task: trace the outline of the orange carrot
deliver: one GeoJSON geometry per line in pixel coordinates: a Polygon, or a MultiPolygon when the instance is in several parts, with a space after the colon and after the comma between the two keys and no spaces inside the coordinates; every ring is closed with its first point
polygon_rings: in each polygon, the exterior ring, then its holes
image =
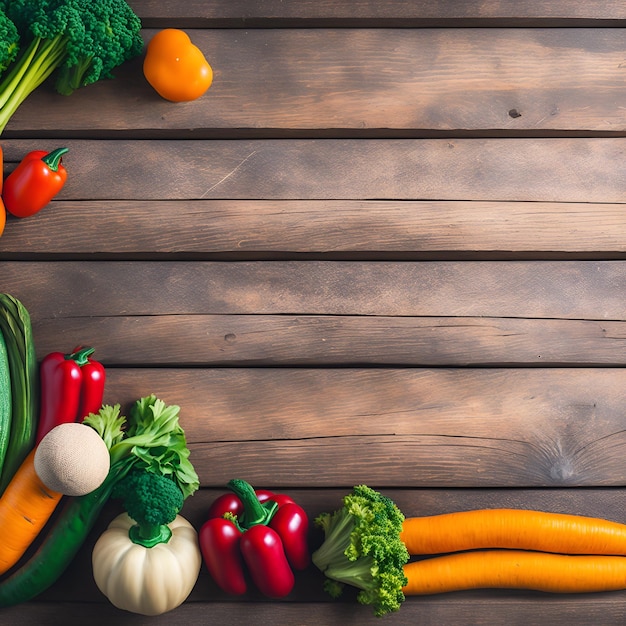
{"type": "Polygon", "coordinates": [[[574,556],[539,552],[508,550],[490,550],[450,554],[412,562],[405,565],[404,570],[408,583],[402,588],[406,596],[444,593],[462,590],[496,588],[523,589],[557,593],[577,593],[611,591],[626,589],[626,558],[621,556],[581,555],[574,556]]]}
{"type": "Polygon", "coordinates": [[[36,472],[34,463],[35,449],[33,449],[22,463],[5,490],[0,500],[0,575],[16,564],[41,531],[52,514],[63,494],[48,489],[40,479],[36,472]]]}
{"type": "Polygon", "coordinates": [[[626,525],[598,518],[538,511],[510,509],[482,509],[484,510],[465,511],[425,517],[411,517],[404,520],[401,538],[411,555],[440,554],[474,549],[499,548],[533,550],[566,554],[626,555],[626,525]]]}

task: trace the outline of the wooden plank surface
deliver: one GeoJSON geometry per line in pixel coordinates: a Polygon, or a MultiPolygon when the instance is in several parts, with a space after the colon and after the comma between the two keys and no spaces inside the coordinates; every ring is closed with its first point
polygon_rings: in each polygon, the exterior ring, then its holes
{"type": "Polygon", "coordinates": [[[176,140],[165,141],[75,140],[45,142],[7,140],[3,142],[7,174],[29,150],[67,146],[70,151],[65,161],[73,176],[59,195],[59,199],[82,201],[105,200],[237,199],[348,200],[457,200],[622,203],[626,189],[626,138],[544,139],[360,140],[220,140],[210,141],[176,140]]]}
{"type": "Polygon", "coordinates": [[[107,365],[152,366],[339,366],[477,366],[481,367],[506,366],[623,366],[626,361],[626,322],[619,321],[462,317],[441,317],[333,315],[310,315],[166,314],[162,315],[85,316],[66,318],[50,318],[36,322],[34,328],[38,354],[44,355],[63,346],[67,349],[80,344],[98,346],[98,358],[107,365]]]}
{"type": "Polygon", "coordinates": [[[522,369],[515,371],[495,369],[227,369],[115,369],[111,370],[107,402],[138,399],[150,389],[165,401],[184,407],[181,419],[187,430],[195,465],[204,486],[218,486],[240,472],[254,484],[332,486],[364,483],[408,487],[515,487],[567,485],[596,486],[617,486],[625,482],[623,408],[626,398],[626,372],[622,369],[522,369]]]}
{"type": "Polygon", "coordinates": [[[73,176],[59,195],[59,199],[82,201],[104,200],[239,199],[345,200],[390,199],[413,200],[457,200],[622,203],[626,189],[625,162],[626,138],[596,138],[589,139],[331,140],[282,140],[210,141],[176,140],[167,141],[71,140],[47,143],[7,140],[3,142],[7,174],[30,149],[67,146],[70,151],[65,161],[73,176]]]}
{"type": "Polygon", "coordinates": [[[33,220],[10,220],[0,243],[0,258],[62,255],[66,257],[105,255],[113,257],[163,257],[171,254],[209,257],[219,255],[242,259],[322,254],[326,258],[351,256],[355,258],[390,258],[394,256],[408,259],[457,258],[623,258],[626,253],[626,212],[622,204],[538,202],[432,201],[272,200],[226,200],[90,201],[56,200],[33,220]]]}
{"type": "MultiPolygon", "coordinates": [[[[174,106],[158,96],[143,77],[140,56],[116,71],[115,90],[105,80],[75,93],[69,99],[45,88],[32,94],[12,119],[5,132],[6,136],[36,132],[64,136],[64,131],[90,137],[102,130],[134,135],[159,132],[179,135],[187,128],[196,138],[223,129],[243,135],[258,132],[282,135],[300,131],[324,130],[327,137],[343,130],[360,137],[372,130],[380,137],[396,131],[419,133],[499,130],[509,132],[567,131],[621,134],[626,130],[626,112],[620,104],[623,87],[625,36],[623,29],[349,29],[299,29],[193,30],[193,38],[214,68],[214,82],[207,95],[195,101],[174,106]]],[[[144,33],[147,42],[156,31],[147,29],[144,33]]]]}
{"type": "Polygon", "coordinates": [[[134,262],[61,261],[48,263],[26,262],[4,262],[3,283],[7,291],[20,293],[35,323],[50,318],[78,318],[88,316],[246,314],[295,314],[385,316],[470,316],[621,321],[625,320],[626,266],[623,261],[520,262],[366,262],[284,261],[227,263],[221,262],[134,262]]]}
{"type": "Polygon", "coordinates": [[[376,2],[372,0],[296,0],[286,3],[279,0],[219,0],[209,3],[199,0],[188,0],[185,4],[167,3],[157,0],[130,0],[130,4],[146,24],[186,24],[194,27],[227,23],[246,26],[257,24],[279,23],[283,20],[291,20],[299,24],[323,21],[327,24],[340,19],[342,23],[379,25],[386,24],[391,20],[399,27],[427,22],[431,24],[458,21],[465,25],[493,21],[506,21],[507,25],[535,22],[545,25],[554,22],[575,24],[583,20],[596,23],[626,19],[626,11],[623,5],[609,0],[592,0],[582,3],[572,0],[554,0],[548,3],[537,3],[530,0],[494,0],[484,1],[472,0],[437,2],[426,0],[396,0],[392,2],[376,2]]]}
{"type": "MultiPolygon", "coordinates": [[[[385,623],[394,625],[412,623],[437,626],[444,621],[451,623],[460,619],[482,623],[506,623],[515,626],[523,626],[532,620],[550,624],[565,623],[619,623],[626,605],[626,598],[619,592],[613,594],[609,603],[605,595],[573,598],[547,598],[534,594],[514,594],[507,596],[494,592],[490,594],[459,594],[454,597],[413,598],[399,613],[385,617],[385,623]]],[[[278,623],[297,623],[303,626],[337,623],[355,623],[380,626],[380,619],[373,616],[366,607],[358,606],[351,597],[352,602],[334,603],[295,603],[279,602],[272,604],[266,602],[210,603],[211,618],[239,626],[248,626],[252,614],[257,625],[272,626],[278,623]]],[[[66,605],[57,603],[42,603],[32,607],[27,623],[17,606],[6,611],[7,618],[16,620],[15,624],[48,624],[52,626],[82,626],[85,614],[93,615],[89,623],[104,626],[120,618],[120,613],[107,604],[74,603],[66,605]]],[[[206,624],[208,608],[206,603],[187,603],[170,614],[150,618],[150,624],[168,626],[175,617],[190,626],[206,624]]],[[[139,626],[146,623],[137,615],[123,615],[124,624],[139,626]]]]}

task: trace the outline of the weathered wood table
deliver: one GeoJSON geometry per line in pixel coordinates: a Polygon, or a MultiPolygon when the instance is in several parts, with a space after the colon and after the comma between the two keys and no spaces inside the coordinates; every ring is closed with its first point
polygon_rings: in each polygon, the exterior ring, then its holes
{"type": "MultiPolygon", "coordinates": [[[[185,27],[215,68],[214,85],[202,99],[177,105],[161,100],[142,78],[140,57],[119,70],[114,80],[90,86],[66,99],[43,87],[22,106],[2,135],[6,175],[28,150],[67,146],[68,183],[58,199],[33,219],[9,221],[0,242],[0,289],[21,299],[31,313],[38,356],[88,343],[108,368],[106,402],[127,405],[150,392],[179,406],[202,487],[186,504],[183,514],[199,528],[210,503],[232,476],[297,496],[311,517],[336,507],[354,484],[365,483],[394,498],[407,516],[504,505],[600,516],[626,522],[626,134],[626,5],[608,1],[495,2],[363,1],[130,0],[143,22],[146,40],[162,27],[185,27]]],[[[322,592],[322,576],[313,568],[298,577],[294,592],[283,601],[269,601],[253,590],[242,598],[226,597],[203,570],[190,598],[172,613],[150,619],[117,610],[100,594],[91,578],[90,550],[112,513],[107,508],[91,538],[60,581],[35,601],[0,611],[1,624],[380,624],[350,593],[336,602],[322,592]]],[[[564,624],[623,623],[626,592],[571,596],[505,591],[480,591],[407,599],[399,613],[383,618],[388,624],[564,624]]]]}

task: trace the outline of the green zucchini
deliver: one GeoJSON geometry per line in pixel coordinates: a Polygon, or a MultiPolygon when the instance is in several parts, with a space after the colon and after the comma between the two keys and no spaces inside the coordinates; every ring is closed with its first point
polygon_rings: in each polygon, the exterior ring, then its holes
{"type": "Polygon", "coordinates": [[[11,385],[8,356],[3,333],[0,333],[0,471],[1,473],[8,446],[11,427],[12,414],[11,407],[12,402],[11,385]]]}
{"type": "Polygon", "coordinates": [[[0,496],[34,445],[35,440],[38,405],[38,368],[29,313],[19,300],[8,294],[0,293],[0,331],[4,338],[8,360],[11,391],[11,425],[8,442],[0,479],[0,496]]]}

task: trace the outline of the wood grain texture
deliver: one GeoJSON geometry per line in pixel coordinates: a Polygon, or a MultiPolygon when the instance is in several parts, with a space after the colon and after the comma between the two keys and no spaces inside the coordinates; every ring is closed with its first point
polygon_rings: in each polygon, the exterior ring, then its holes
{"type": "Polygon", "coordinates": [[[582,3],[572,0],[555,0],[548,3],[538,3],[530,1],[498,0],[481,1],[475,0],[455,0],[443,2],[431,2],[427,0],[397,0],[393,2],[383,2],[371,0],[293,0],[287,3],[280,0],[219,0],[209,3],[199,0],[187,0],[184,4],[159,0],[128,0],[130,4],[145,23],[187,24],[200,25],[222,23],[227,20],[244,25],[254,24],[258,20],[275,21],[289,19],[306,25],[321,20],[342,20],[342,23],[362,24],[364,20],[377,25],[393,19],[400,26],[430,20],[446,23],[455,20],[483,21],[507,19],[507,23],[541,22],[545,24],[554,19],[568,23],[584,20],[599,23],[606,20],[626,20],[626,11],[622,5],[608,0],[592,0],[582,3]]]}
{"type": "Polygon", "coordinates": [[[623,426],[623,406],[626,399],[626,373],[623,368],[605,369],[325,369],[137,369],[111,368],[105,402],[127,405],[147,393],[155,393],[166,402],[182,406],[181,422],[186,429],[193,460],[204,486],[219,486],[239,473],[257,484],[329,487],[364,483],[406,487],[452,487],[617,486],[626,479],[622,459],[626,442],[623,426]]]}
{"type": "Polygon", "coordinates": [[[242,260],[256,256],[323,254],[326,258],[348,254],[360,258],[388,258],[395,255],[411,258],[510,257],[520,256],[543,259],[547,256],[569,258],[596,256],[600,258],[626,255],[626,212],[622,204],[535,202],[432,201],[276,200],[237,200],[87,201],[57,200],[31,220],[10,219],[0,242],[0,258],[62,255],[66,257],[105,255],[116,257],[183,255],[227,255],[242,260]]]}
{"type": "Polygon", "coordinates": [[[134,262],[61,261],[48,263],[26,262],[6,262],[2,264],[3,288],[25,302],[35,324],[47,319],[116,316],[238,314],[261,314],[324,315],[497,317],[621,321],[625,320],[626,266],[624,261],[520,262],[326,262],[322,261],[292,262],[134,262]]]}
{"type": "MultiPolygon", "coordinates": [[[[4,134],[50,133],[62,137],[72,133],[90,137],[107,130],[137,136],[140,131],[180,133],[185,129],[196,137],[227,129],[258,131],[265,128],[280,136],[291,131],[335,131],[345,129],[361,135],[373,130],[383,136],[393,131],[500,131],[505,134],[523,131],[590,131],[622,134],[626,129],[626,110],[620,105],[624,78],[624,47],[626,40],[623,29],[299,29],[193,30],[194,40],[214,68],[214,84],[201,99],[178,105],[161,99],[143,77],[140,56],[116,71],[116,79],[93,84],[65,98],[44,87],[30,96],[13,117],[4,134]]],[[[148,42],[156,31],[146,30],[143,35],[148,42]]]]}
{"type": "MultiPolygon", "coordinates": [[[[65,162],[71,177],[58,199],[78,201],[111,200],[285,199],[298,200],[454,200],[622,203],[626,189],[626,138],[560,139],[349,140],[281,140],[209,141],[175,140],[168,141],[70,140],[62,142],[70,149],[65,162]]],[[[3,144],[7,174],[30,149],[53,149],[58,142],[6,140],[3,144]]]]}
{"type": "Polygon", "coordinates": [[[426,366],[571,366],[624,365],[626,358],[626,322],[586,320],[552,320],[468,317],[428,317],[269,315],[178,315],[90,316],[41,320],[34,325],[35,344],[39,358],[59,349],[67,350],[76,345],[96,345],[98,359],[108,366],[285,366],[381,365],[426,366]]]}
{"type": "MultiPolygon", "coordinates": [[[[557,597],[553,598],[530,593],[518,594],[472,592],[443,597],[423,597],[410,599],[398,613],[385,616],[385,623],[396,625],[419,623],[428,626],[439,626],[442,622],[451,623],[468,620],[474,623],[495,624],[505,622],[514,626],[522,626],[533,620],[556,624],[561,623],[619,623],[626,606],[626,598],[622,592],[614,592],[609,603],[604,596],[593,595],[570,598],[557,597]]],[[[368,608],[358,605],[349,594],[343,601],[306,603],[284,601],[272,603],[257,600],[253,602],[228,602],[196,603],[187,602],[170,613],[150,618],[150,624],[157,626],[169,626],[174,618],[190,626],[206,625],[208,610],[212,619],[238,626],[248,626],[251,614],[258,626],[273,626],[278,623],[308,626],[338,623],[358,623],[372,626],[380,625],[380,618],[376,618],[368,608]]],[[[2,613],[21,626],[37,626],[44,623],[48,626],[83,626],[86,614],[94,626],[107,626],[113,620],[132,626],[139,626],[146,623],[140,616],[123,613],[106,603],[66,603],[47,602],[7,609],[2,613]]]]}

